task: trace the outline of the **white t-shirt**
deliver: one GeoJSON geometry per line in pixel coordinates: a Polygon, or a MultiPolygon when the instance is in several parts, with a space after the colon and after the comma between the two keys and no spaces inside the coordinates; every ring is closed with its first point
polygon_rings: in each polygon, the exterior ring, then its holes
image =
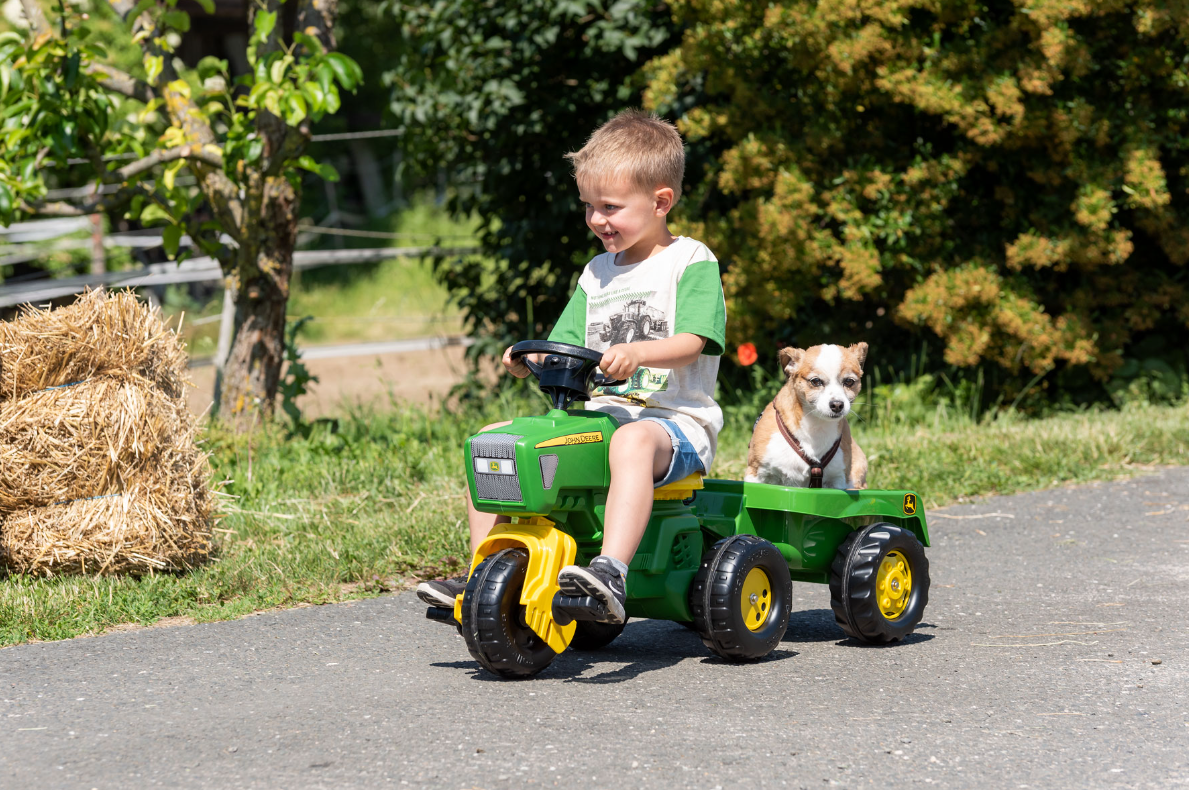
{"type": "Polygon", "coordinates": [[[615,344],[667,338],[680,333],[693,333],[708,340],[702,354],[691,364],[677,369],[640,368],[624,386],[596,389],[585,408],[609,413],[622,423],[650,416],[674,421],[695,448],[705,470],[709,471],[723,423],[722,411],[712,397],[725,341],[726,311],[717,259],[703,243],[682,236],[656,254],[635,265],[616,265],[617,254],[601,253],[588,263],[579,280],[579,284],[548,339],[583,346],[601,352],[615,344]]]}

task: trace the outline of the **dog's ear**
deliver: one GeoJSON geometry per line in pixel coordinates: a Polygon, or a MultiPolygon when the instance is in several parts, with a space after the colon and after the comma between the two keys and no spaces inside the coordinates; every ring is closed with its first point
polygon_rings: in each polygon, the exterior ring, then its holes
{"type": "Polygon", "coordinates": [[[784,347],[779,352],[778,357],[782,368],[788,376],[792,375],[793,369],[801,360],[805,352],[800,348],[784,347]]]}
{"type": "Polygon", "coordinates": [[[868,351],[868,345],[865,341],[849,346],[848,350],[855,355],[861,370],[863,368],[868,351]]]}

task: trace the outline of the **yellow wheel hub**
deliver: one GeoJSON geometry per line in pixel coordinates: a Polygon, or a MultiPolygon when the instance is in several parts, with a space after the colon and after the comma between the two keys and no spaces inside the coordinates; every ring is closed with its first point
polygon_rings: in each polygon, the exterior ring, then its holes
{"type": "Polygon", "coordinates": [[[750,631],[757,631],[766,623],[772,607],[772,585],[767,574],[759,568],[752,568],[744,580],[741,598],[741,608],[744,621],[750,631]]]}
{"type": "Polygon", "coordinates": [[[910,566],[904,555],[899,550],[893,550],[886,555],[879,568],[876,581],[876,589],[880,609],[885,618],[893,620],[902,615],[907,607],[911,592],[912,578],[910,566]]]}

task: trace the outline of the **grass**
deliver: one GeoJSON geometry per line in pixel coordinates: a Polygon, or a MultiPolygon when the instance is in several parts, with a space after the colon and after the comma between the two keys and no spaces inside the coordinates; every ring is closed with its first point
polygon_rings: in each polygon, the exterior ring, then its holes
{"type": "MultiPolygon", "coordinates": [[[[208,429],[207,442],[226,495],[217,560],[191,573],[131,578],[0,579],[0,644],[64,638],[106,630],[123,623],[149,624],[162,618],[184,616],[201,622],[232,618],[258,610],[363,597],[398,587],[415,577],[460,569],[466,557],[461,442],[466,435],[499,416],[540,410],[536,396],[514,391],[492,396],[484,405],[449,417],[408,407],[348,413],[337,424],[319,423],[306,438],[288,438],[279,425],[238,437],[208,429]]],[[[1133,474],[1147,466],[1189,463],[1189,408],[1138,406],[1120,411],[1068,414],[1033,420],[1009,417],[982,423],[941,409],[914,424],[858,423],[856,433],[872,462],[872,487],[914,487],[930,509],[974,496],[1026,490],[1133,474]]],[[[751,418],[750,404],[730,406],[714,475],[737,479],[742,473],[751,418]]]]}
{"type": "MultiPolygon", "coordinates": [[[[290,318],[315,317],[302,330],[301,345],[313,345],[390,340],[461,333],[463,320],[457,308],[449,302],[447,290],[434,279],[430,259],[396,258],[372,264],[326,266],[297,272],[293,278],[287,311],[290,318]]],[[[430,201],[419,201],[406,210],[377,222],[367,229],[402,234],[395,240],[341,237],[345,247],[407,246],[428,246],[439,238],[444,246],[472,246],[475,242],[472,223],[454,221],[430,201]]],[[[167,310],[175,315],[185,310],[187,314],[183,332],[193,357],[209,357],[215,353],[219,328],[217,318],[223,305],[221,292],[202,305],[187,300],[182,289],[174,289],[166,303],[167,310]]],[[[321,237],[321,244],[333,247],[333,237],[321,237]]]]}

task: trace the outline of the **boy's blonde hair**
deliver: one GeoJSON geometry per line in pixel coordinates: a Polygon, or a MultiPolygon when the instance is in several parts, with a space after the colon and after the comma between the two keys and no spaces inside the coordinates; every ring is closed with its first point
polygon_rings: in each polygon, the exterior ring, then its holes
{"type": "Polygon", "coordinates": [[[652,113],[630,109],[622,112],[595,130],[583,148],[566,156],[574,165],[576,181],[580,184],[600,184],[619,177],[626,177],[632,185],[648,192],[664,187],[672,188],[675,200],[680,197],[685,165],[685,155],[682,139],[675,126],[652,113]]]}

